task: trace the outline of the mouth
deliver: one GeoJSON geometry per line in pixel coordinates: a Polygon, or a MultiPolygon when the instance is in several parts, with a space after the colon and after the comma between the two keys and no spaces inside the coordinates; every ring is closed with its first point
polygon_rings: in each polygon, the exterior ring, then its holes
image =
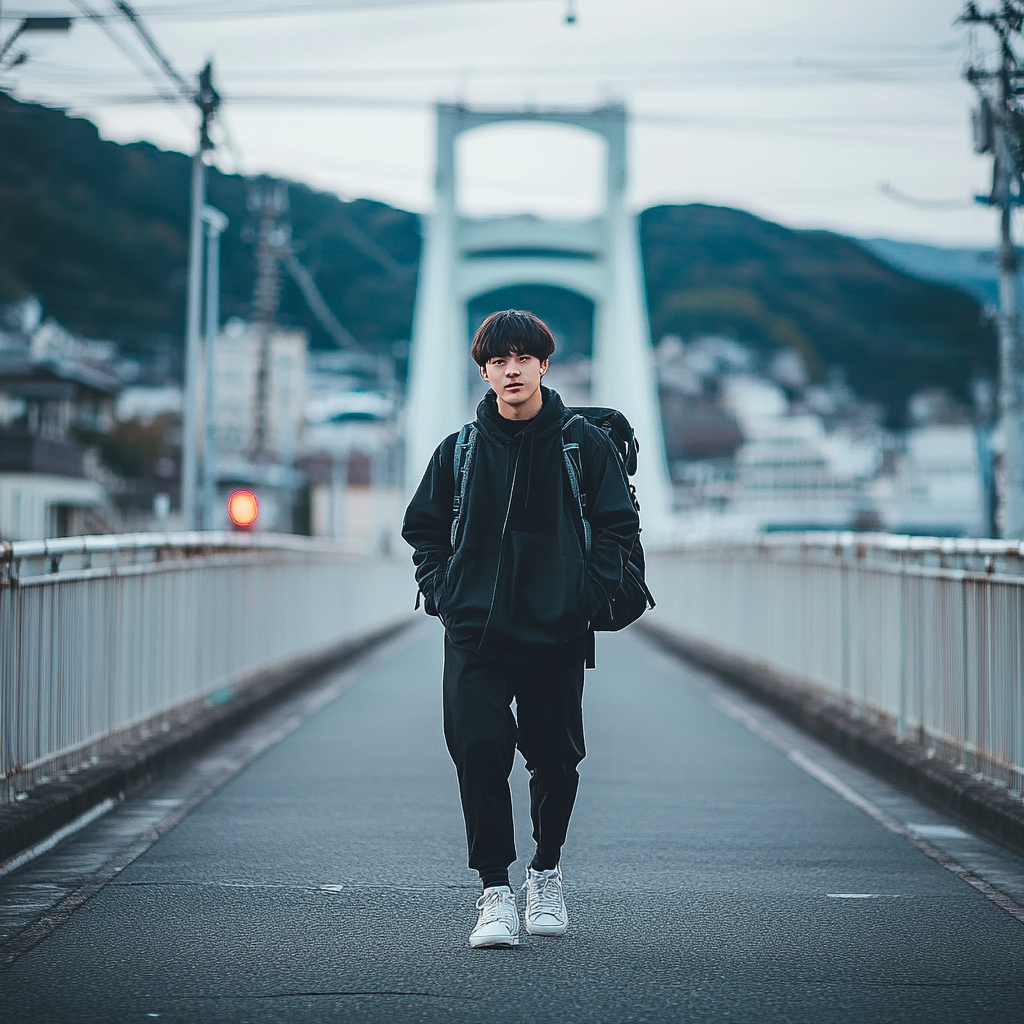
{"type": "Polygon", "coordinates": [[[505,390],[520,390],[524,386],[520,383],[516,382],[515,383],[511,383],[505,386],[505,390]]]}

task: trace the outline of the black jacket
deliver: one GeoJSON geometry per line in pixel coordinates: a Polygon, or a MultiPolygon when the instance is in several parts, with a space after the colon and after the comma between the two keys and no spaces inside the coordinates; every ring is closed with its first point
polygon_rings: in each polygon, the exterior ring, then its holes
{"type": "Polygon", "coordinates": [[[557,393],[544,387],[542,411],[513,437],[503,428],[494,393],[489,391],[477,408],[477,441],[454,553],[451,544],[452,507],[455,484],[453,459],[457,434],[450,435],[439,445],[406,512],[402,535],[412,547],[417,580],[428,613],[440,616],[451,641],[458,646],[497,651],[556,646],[587,632],[592,614],[618,589],[627,557],[638,534],[639,522],[619,459],[603,432],[586,423],[583,448],[583,484],[587,497],[587,516],[593,532],[590,564],[584,558],[577,522],[579,518],[564,465],[561,427],[567,411],[557,393]]]}

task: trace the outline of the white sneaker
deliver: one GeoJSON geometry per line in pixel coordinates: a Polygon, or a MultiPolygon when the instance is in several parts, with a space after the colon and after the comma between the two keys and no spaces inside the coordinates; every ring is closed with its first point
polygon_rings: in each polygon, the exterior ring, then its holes
{"type": "Polygon", "coordinates": [[[485,889],[482,895],[475,904],[480,911],[479,919],[470,936],[469,943],[472,948],[493,947],[511,947],[519,944],[520,921],[515,899],[511,889],[505,885],[485,889]]]}
{"type": "Polygon", "coordinates": [[[525,920],[527,932],[532,935],[545,936],[560,936],[566,932],[568,925],[567,912],[564,899],[561,868],[557,866],[551,870],[537,871],[528,866],[526,881],[523,887],[526,892],[526,903],[525,920]]]}

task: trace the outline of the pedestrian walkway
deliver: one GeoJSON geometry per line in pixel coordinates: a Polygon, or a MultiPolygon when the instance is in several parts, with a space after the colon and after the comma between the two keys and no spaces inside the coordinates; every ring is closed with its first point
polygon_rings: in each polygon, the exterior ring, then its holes
{"type": "MultiPolygon", "coordinates": [[[[837,759],[656,649],[638,633],[599,637],[597,671],[588,673],[585,700],[588,755],[563,863],[571,929],[560,939],[529,938],[515,950],[470,951],[467,942],[479,886],[468,868],[454,773],[442,738],[440,696],[441,632],[430,622],[418,625],[349,668],[307,717],[293,708],[278,715],[246,757],[211,754],[204,772],[222,767],[231,781],[199,803],[195,779],[172,780],[113,811],[51,853],[0,882],[0,903],[12,913],[34,891],[70,892],[86,873],[133,841],[132,820],[151,828],[163,812],[184,817],[0,976],[0,1003],[4,1022],[371,1022],[524,1022],[730,1021],[1015,1022],[1024,1021],[1024,925],[808,772],[807,767],[750,730],[758,727],[801,747],[805,758],[924,834],[951,844],[1024,902],[1024,866],[837,759]]],[[[526,777],[519,758],[514,777],[520,858],[511,875],[518,885],[530,855],[526,777]]]]}

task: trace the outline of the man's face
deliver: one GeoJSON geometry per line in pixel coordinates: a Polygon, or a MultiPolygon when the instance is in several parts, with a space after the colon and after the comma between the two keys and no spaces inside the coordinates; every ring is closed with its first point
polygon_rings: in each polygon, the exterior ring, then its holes
{"type": "Polygon", "coordinates": [[[548,367],[548,360],[541,361],[533,355],[512,353],[507,356],[491,358],[481,370],[482,377],[495,391],[499,404],[499,411],[508,418],[526,418],[539,412],[542,401],[540,390],[541,380],[548,367]]]}

